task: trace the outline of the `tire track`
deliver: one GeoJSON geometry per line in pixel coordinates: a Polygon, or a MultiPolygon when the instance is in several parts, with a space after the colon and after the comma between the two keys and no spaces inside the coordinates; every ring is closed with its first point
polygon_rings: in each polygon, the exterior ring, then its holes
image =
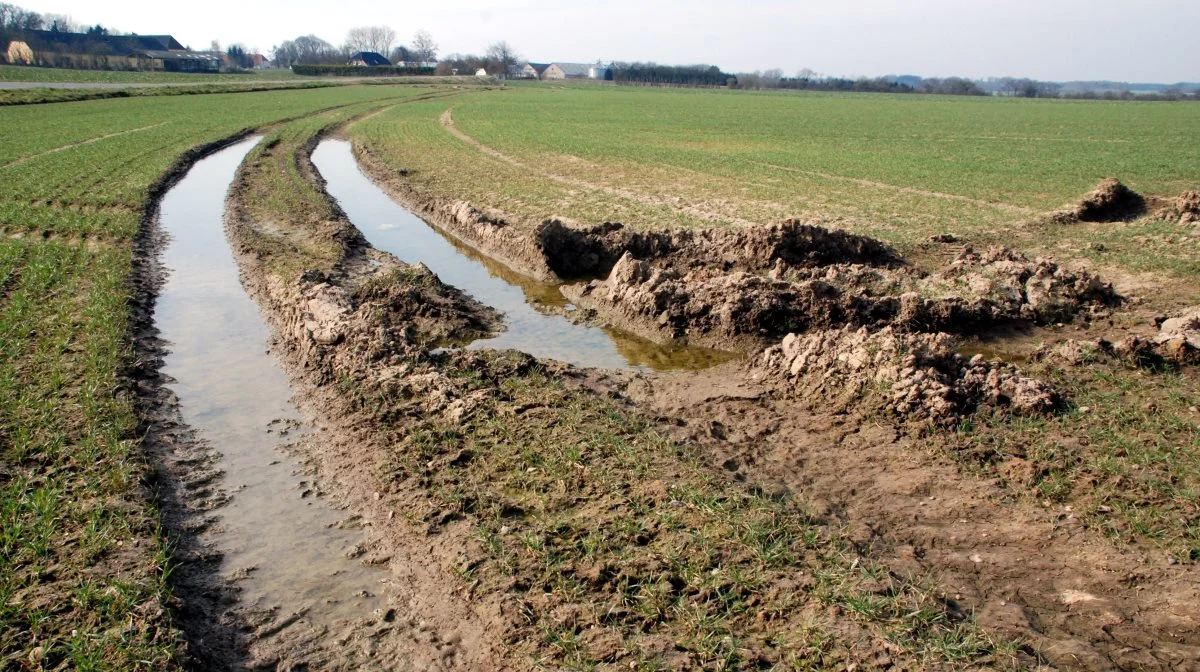
{"type": "Polygon", "coordinates": [[[692,206],[679,206],[661,198],[657,198],[646,193],[599,184],[576,178],[562,175],[537,168],[497,150],[466,134],[454,124],[451,107],[444,111],[440,118],[441,125],[455,137],[469,144],[487,155],[521,169],[560,183],[579,188],[597,191],[652,207],[668,208],[680,213],[715,222],[727,222],[742,226],[756,226],[760,223],[738,217],[719,213],[692,206]]]}
{"type": "Polygon", "coordinates": [[[161,127],[169,122],[164,121],[157,124],[147,126],[118,132],[62,146],[15,160],[6,164],[0,165],[0,170],[18,166],[37,159],[46,156],[75,148],[92,144],[117,137],[161,127]]]}
{"type": "Polygon", "coordinates": [[[949,193],[902,186],[877,181],[851,177],[818,171],[801,169],[760,162],[751,162],[756,165],[782,171],[813,176],[829,180],[847,182],[871,188],[888,190],[896,192],[967,203],[984,207],[988,207],[1026,215],[1038,214],[1034,209],[1001,202],[983,200],[949,193]]]}

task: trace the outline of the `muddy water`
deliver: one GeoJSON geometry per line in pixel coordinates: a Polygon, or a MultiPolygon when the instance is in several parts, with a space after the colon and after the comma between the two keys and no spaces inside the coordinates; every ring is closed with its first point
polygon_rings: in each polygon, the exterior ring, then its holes
{"type": "Polygon", "coordinates": [[[616,330],[577,324],[552,311],[538,311],[538,304],[571,309],[557,285],[544,283],[522,276],[469,248],[452,241],[386,195],[359,170],[348,141],[331,139],[323,141],[313,154],[313,162],[326,181],[329,193],[336,198],[351,220],[374,246],[391,253],[407,263],[423,262],[445,282],[504,313],[505,331],[494,337],[473,342],[469,348],[517,349],[540,358],[554,359],[582,366],[634,370],[702,369],[729,360],[732,354],[700,348],[664,346],[616,330]]]}
{"type": "Polygon", "coordinates": [[[307,612],[300,622],[319,627],[372,612],[382,573],[345,557],[346,552],[364,539],[362,532],[334,527],[346,516],[310,493],[297,461],[280,448],[307,432],[291,397],[287,377],[266,352],[268,331],[255,305],[244,292],[222,227],[226,192],[240,161],[258,140],[252,139],[228,148],[198,163],[161,203],[161,225],[171,237],[162,258],[170,273],[158,300],[155,318],[163,338],[170,343],[163,371],[175,381],[170,387],[178,395],[184,420],[221,453],[222,486],[231,500],[218,511],[219,527],[206,539],[224,554],[221,571],[224,578],[237,579],[244,608],[278,609],[281,615],[307,612]]]}

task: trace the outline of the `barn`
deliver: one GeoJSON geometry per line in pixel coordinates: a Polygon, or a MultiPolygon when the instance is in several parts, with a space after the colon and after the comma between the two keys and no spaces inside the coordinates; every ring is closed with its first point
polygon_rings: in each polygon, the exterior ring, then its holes
{"type": "Polygon", "coordinates": [[[593,66],[588,64],[570,63],[552,63],[543,70],[542,78],[548,80],[583,79],[589,78],[589,71],[593,66]]]}
{"type": "Polygon", "coordinates": [[[90,69],[159,70],[182,72],[214,72],[219,70],[222,62],[222,54],[190,51],[170,35],[100,35],[39,30],[35,31],[20,31],[18,35],[28,52],[21,50],[21,62],[33,65],[90,69]]]}

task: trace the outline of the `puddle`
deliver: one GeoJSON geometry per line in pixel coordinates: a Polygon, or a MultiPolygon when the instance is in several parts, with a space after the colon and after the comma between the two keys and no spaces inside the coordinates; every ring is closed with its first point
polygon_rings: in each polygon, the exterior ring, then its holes
{"type": "Polygon", "coordinates": [[[375,247],[389,252],[407,263],[423,262],[443,280],[504,313],[505,331],[497,336],[472,342],[468,347],[476,349],[516,349],[540,358],[555,359],[580,366],[632,370],[699,370],[733,359],[732,353],[693,347],[665,346],[617,330],[577,324],[561,316],[537,311],[537,304],[567,307],[567,301],[555,284],[543,283],[519,274],[480,253],[445,236],[384,193],[359,170],[348,141],[329,139],[322,141],[313,154],[312,161],[326,181],[328,192],[336,199],[358,229],[375,247]]]}
{"type": "Polygon", "coordinates": [[[375,596],[385,572],[346,558],[345,552],[363,541],[363,532],[332,528],[347,516],[306,491],[299,463],[280,448],[308,431],[291,399],[287,377],[266,352],[268,331],[257,308],[240,285],[238,269],[226,241],[223,226],[226,191],[241,160],[258,140],[251,138],[199,162],[161,203],[161,225],[170,237],[162,258],[170,273],[157,302],[155,321],[170,349],[162,370],[174,381],[168,386],[178,395],[184,420],[222,454],[218,467],[226,473],[220,486],[232,496],[218,511],[218,529],[205,538],[224,554],[220,573],[226,578],[249,574],[238,582],[243,607],[278,608],[281,614],[308,611],[302,620],[319,627],[365,615],[380,606],[375,596]]]}

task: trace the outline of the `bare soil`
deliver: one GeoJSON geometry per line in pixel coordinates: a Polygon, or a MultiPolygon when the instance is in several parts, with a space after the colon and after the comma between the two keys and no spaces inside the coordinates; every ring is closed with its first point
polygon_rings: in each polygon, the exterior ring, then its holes
{"type": "Polygon", "coordinates": [[[899,572],[929,572],[938,577],[945,596],[975,615],[982,625],[1031,643],[1053,667],[1069,669],[1195,669],[1200,656],[1200,620],[1194,607],[1200,597],[1200,572],[1195,565],[1172,564],[1164,555],[1144,548],[1117,546],[1080,522],[1068,506],[1043,506],[1024,500],[1001,479],[978,479],[929,449],[936,438],[919,439],[898,429],[891,419],[857,409],[830,408],[823,397],[803,396],[776,380],[750,381],[733,364],[707,373],[632,379],[624,389],[633,399],[681,422],[679,433],[708,447],[737,476],[801,499],[828,522],[848,526],[861,546],[899,572]]]}

